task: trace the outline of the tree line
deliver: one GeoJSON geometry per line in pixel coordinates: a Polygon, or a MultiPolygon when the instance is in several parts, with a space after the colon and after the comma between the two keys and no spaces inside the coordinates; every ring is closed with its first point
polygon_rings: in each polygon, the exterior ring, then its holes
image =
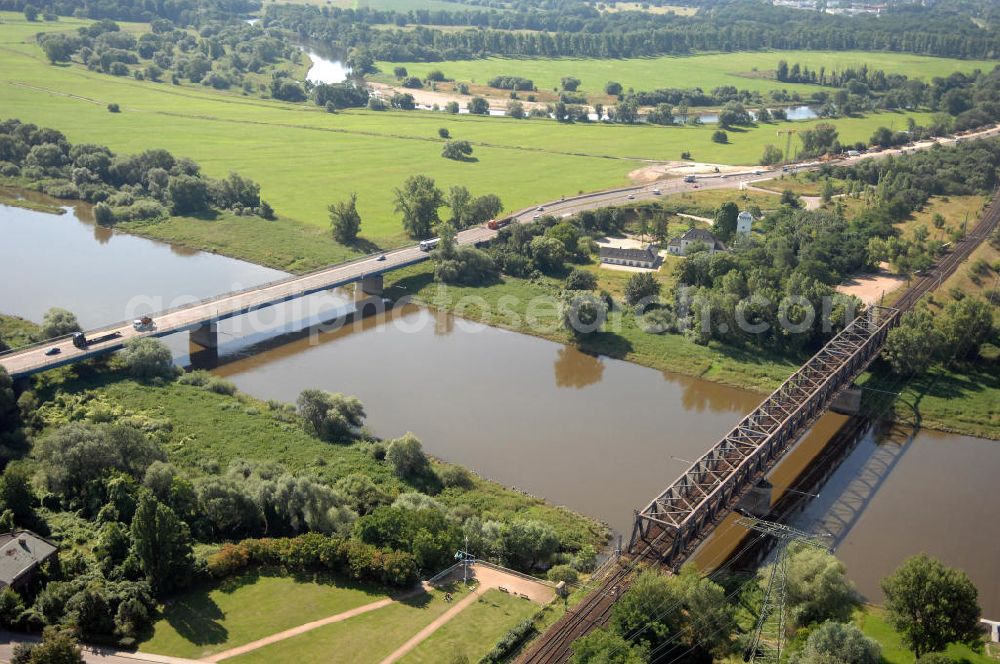
{"type": "Polygon", "coordinates": [[[160,219],[169,214],[186,215],[205,213],[213,209],[229,210],[237,214],[252,214],[273,219],[273,209],[260,199],[258,183],[232,172],[224,179],[212,179],[202,174],[199,165],[190,159],[176,157],[166,150],[155,149],[132,155],[115,154],[108,147],[92,144],[71,144],[60,131],[9,118],[0,123],[0,176],[18,179],[54,197],[83,200],[94,204],[95,219],[102,224],[112,224],[121,221],[160,219]]]}
{"type": "Polygon", "coordinates": [[[378,59],[394,61],[464,59],[495,55],[555,57],[635,57],[708,51],[819,49],[828,50],[884,50],[968,58],[990,57],[997,49],[997,37],[960,14],[936,7],[888,11],[877,17],[847,17],[803,12],[756,2],[727,2],[692,16],[638,12],[600,13],[589,7],[569,5],[565,11],[489,12],[448,12],[404,13],[281,5],[267,6],[267,22],[298,29],[311,38],[342,48],[365,47],[378,59]],[[404,25],[413,22],[424,25],[469,25],[469,30],[439,30],[369,29],[373,25],[404,25]]]}

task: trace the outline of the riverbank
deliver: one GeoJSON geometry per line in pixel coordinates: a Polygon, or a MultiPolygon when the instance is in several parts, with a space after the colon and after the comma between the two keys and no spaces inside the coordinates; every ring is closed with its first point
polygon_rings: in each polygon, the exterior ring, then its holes
{"type": "MultiPolygon", "coordinates": [[[[751,391],[764,395],[776,389],[807,357],[780,354],[752,348],[736,348],[712,342],[704,347],[679,334],[652,334],[644,331],[631,311],[622,309],[612,312],[609,322],[612,331],[604,331],[577,342],[562,328],[554,311],[535,313],[535,322],[531,323],[532,300],[560,297],[561,283],[553,279],[526,280],[504,276],[499,283],[480,287],[440,287],[433,279],[433,268],[423,264],[395,272],[386,281],[388,296],[395,298],[407,297],[423,305],[486,324],[563,343],[575,343],[585,352],[624,360],[665,372],[681,374],[751,391]]],[[[900,399],[887,404],[884,399],[870,399],[882,413],[901,422],[944,431],[1000,440],[1000,374],[996,369],[997,358],[986,358],[984,366],[936,368],[923,377],[905,381],[891,375],[879,364],[859,381],[876,389],[900,393],[900,399]]],[[[615,293],[621,290],[621,274],[588,266],[598,277],[598,287],[615,293]]],[[[965,267],[959,269],[953,279],[964,278],[965,267]]],[[[657,275],[661,282],[671,278],[667,275],[657,275]]]]}

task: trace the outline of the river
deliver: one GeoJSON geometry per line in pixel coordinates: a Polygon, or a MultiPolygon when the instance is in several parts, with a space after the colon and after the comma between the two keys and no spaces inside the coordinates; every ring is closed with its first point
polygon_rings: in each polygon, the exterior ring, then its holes
{"type": "MultiPolygon", "coordinates": [[[[345,307],[347,296],[334,293],[311,297],[220,323],[221,343],[216,370],[253,396],[293,401],[302,389],[315,387],[358,395],[365,404],[370,430],[388,438],[412,429],[432,454],[467,466],[485,476],[603,520],[628,538],[633,509],[641,507],[758,402],[759,395],[616,360],[589,356],[565,345],[481,325],[411,306],[338,329],[308,326],[345,307]]],[[[987,618],[1000,616],[1000,536],[994,524],[1000,497],[1000,442],[922,431],[910,441],[896,433],[871,435],[860,443],[798,519],[800,527],[837,531],[837,550],[865,597],[879,600],[878,581],[906,556],[924,550],[967,570],[977,585],[987,618]]],[[[0,261],[0,311],[37,320],[50,305],[75,311],[85,327],[128,318],[157,303],[168,305],[274,279],[283,273],[212,254],[186,250],[101,228],[71,212],[60,216],[0,206],[0,229],[6,260],[0,261]]],[[[804,460],[821,447],[844,418],[828,414],[793,454],[804,460]]],[[[166,338],[180,364],[189,362],[186,334],[166,338]]],[[[778,486],[791,480],[780,467],[772,477],[778,486]]]]}

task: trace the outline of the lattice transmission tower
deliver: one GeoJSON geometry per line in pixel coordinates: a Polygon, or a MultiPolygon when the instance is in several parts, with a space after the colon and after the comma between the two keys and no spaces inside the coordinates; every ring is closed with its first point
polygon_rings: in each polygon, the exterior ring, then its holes
{"type": "Polygon", "coordinates": [[[749,530],[753,530],[772,536],[778,541],[777,554],[771,569],[763,601],[750,645],[745,654],[744,660],[753,664],[780,664],[784,645],[787,614],[786,591],[787,571],[789,555],[789,545],[793,542],[798,542],[827,551],[831,550],[819,537],[779,523],[765,521],[750,517],[743,517],[736,522],[749,530]]]}

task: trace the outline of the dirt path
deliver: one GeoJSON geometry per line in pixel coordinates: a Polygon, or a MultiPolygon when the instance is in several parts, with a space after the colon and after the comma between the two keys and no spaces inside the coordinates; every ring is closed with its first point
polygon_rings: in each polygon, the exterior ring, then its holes
{"type": "Polygon", "coordinates": [[[203,658],[202,662],[219,662],[301,634],[323,626],[343,621],[362,614],[379,609],[420,593],[426,592],[426,588],[421,588],[394,598],[387,598],[366,604],[335,615],[300,625],[246,644],[203,658]]]}
{"type": "Polygon", "coordinates": [[[685,218],[693,220],[702,222],[708,224],[709,226],[714,225],[714,219],[709,218],[685,213],[677,213],[677,217],[685,218]]]}
{"type": "MultiPolygon", "coordinates": [[[[383,660],[379,664],[393,664],[412,650],[488,590],[495,588],[537,603],[546,604],[555,597],[555,591],[553,587],[537,580],[486,564],[476,563],[469,566],[469,577],[478,581],[478,586],[465,597],[421,630],[396,650],[383,660]]],[[[457,565],[453,572],[436,583],[440,585],[463,581],[463,569],[457,565]]]]}
{"type": "Polygon", "coordinates": [[[407,654],[468,606],[477,600],[482,593],[487,589],[480,585],[445,612],[422,629],[387,657],[380,662],[380,664],[391,664],[397,661],[407,654]]]}

